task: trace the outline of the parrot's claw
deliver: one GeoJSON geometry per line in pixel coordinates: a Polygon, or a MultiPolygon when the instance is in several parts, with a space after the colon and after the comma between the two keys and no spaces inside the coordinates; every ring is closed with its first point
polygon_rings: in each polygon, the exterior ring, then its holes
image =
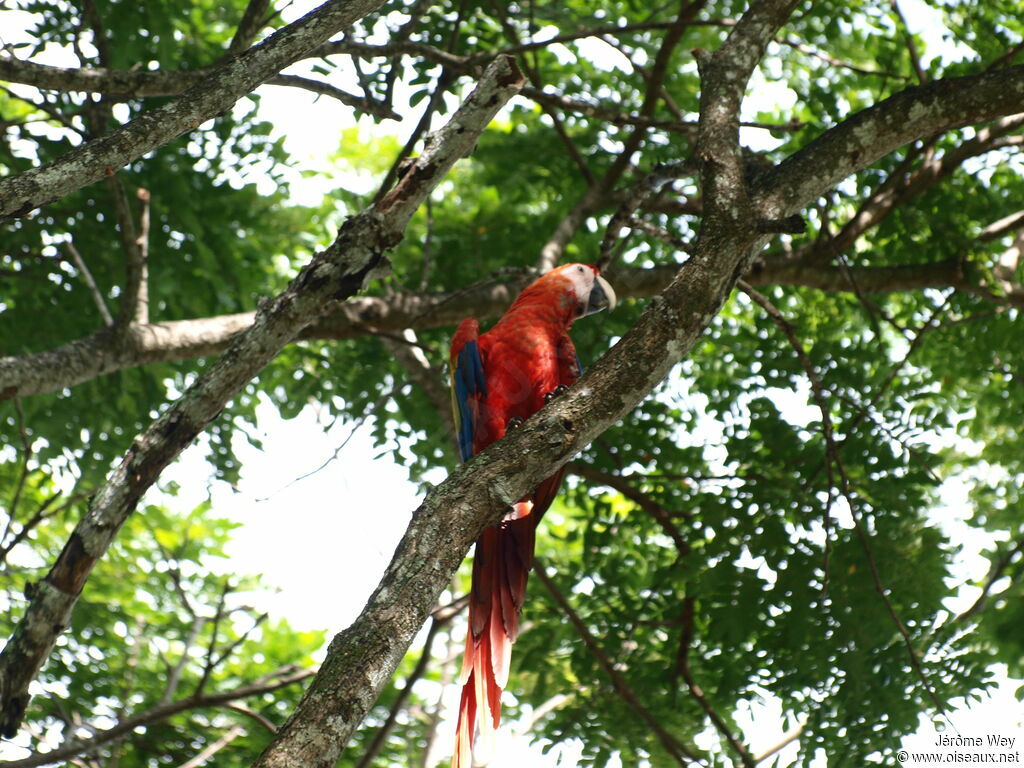
{"type": "Polygon", "coordinates": [[[523,425],[524,421],[521,417],[513,417],[507,421],[506,426],[506,432],[508,432],[517,429],[523,425]]]}
{"type": "Polygon", "coordinates": [[[568,392],[568,387],[564,385],[558,385],[554,390],[545,394],[544,397],[545,403],[550,403],[554,399],[568,392]]]}

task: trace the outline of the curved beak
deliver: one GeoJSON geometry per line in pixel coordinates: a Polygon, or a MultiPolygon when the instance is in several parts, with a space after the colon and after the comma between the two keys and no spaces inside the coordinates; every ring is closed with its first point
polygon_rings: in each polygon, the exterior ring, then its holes
{"type": "Polygon", "coordinates": [[[594,284],[589,295],[586,315],[593,314],[605,308],[613,310],[616,305],[616,296],[614,291],[610,284],[600,275],[596,275],[594,284]]]}

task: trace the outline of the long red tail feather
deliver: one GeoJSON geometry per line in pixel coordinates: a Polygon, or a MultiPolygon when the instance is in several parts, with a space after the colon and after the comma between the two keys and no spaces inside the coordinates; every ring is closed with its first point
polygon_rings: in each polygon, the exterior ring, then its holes
{"type": "Polygon", "coordinates": [[[536,522],[532,502],[520,502],[506,521],[485,530],[475,546],[467,639],[460,681],[463,685],[452,768],[470,768],[478,713],[481,739],[487,746],[500,722],[500,697],[508,679],[511,647],[518,633],[520,611],[523,603],[529,569],[532,564],[536,522]]]}

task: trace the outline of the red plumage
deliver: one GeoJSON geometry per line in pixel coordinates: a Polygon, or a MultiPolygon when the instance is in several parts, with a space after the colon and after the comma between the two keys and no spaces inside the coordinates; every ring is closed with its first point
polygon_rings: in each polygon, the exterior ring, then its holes
{"type": "MultiPolygon", "coordinates": [[[[543,407],[549,394],[572,384],[580,374],[578,359],[568,331],[574,319],[614,304],[614,293],[595,267],[573,263],[548,272],[524,290],[490,331],[478,336],[479,324],[473,318],[462,321],[451,343],[453,407],[464,461],[502,437],[512,420],[524,420],[543,407]]],[[[529,570],[532,566],[536,526],[556,495],[562,476],[561,469],[513,507],[500,523],[485,530],[477,542],[474,556],[467,642],[461,678],[463,688],[452,768],[470,768],[474,730],[479,715],[481,735],[488,738],[500,722],[500,696],[508,677],[511,644],[516,638],[529,570]]]]}

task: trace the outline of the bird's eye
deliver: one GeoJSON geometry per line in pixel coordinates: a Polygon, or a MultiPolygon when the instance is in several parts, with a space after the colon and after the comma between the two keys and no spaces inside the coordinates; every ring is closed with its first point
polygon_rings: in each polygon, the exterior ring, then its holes
{"type": "Polygon", "coordinates": [[[582,266],[578,266],[577,269],[580,273],[584,272],[584,268],[582,266]]]}

